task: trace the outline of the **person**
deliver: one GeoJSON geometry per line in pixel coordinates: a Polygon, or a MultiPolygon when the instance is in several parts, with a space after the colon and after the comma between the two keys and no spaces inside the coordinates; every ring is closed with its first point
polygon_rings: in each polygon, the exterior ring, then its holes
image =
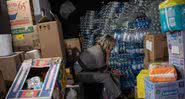
{"type": "Polygon", "coordinates": [[[108,60],[110,52],[113,48],[115,45],[115,40],[112,36],[108,35],[103,35],[98,41],[95,46],[89,48],[80,54],[78,61],[78,64],[80,65],[75,66],[75,72],[77,75],[77,77],[80,82],[89,83],[103,83],[103,84],[105,88],[110,94],[113,98],[114,99],[122,99],[121,92],[120,88],[119,87],[111,75],[108,71],[108,60]]]}

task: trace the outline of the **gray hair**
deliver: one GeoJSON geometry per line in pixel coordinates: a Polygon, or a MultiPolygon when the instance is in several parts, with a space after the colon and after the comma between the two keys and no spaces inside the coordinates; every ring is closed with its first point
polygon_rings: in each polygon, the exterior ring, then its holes
{"type": "Polygon", "coordinates": [[[106,35],[108,34],[104,35],[101,37],[100,38],[97,42],[97,44],[101,46],[103,50],[110,49],[112,49],[115,45],[115,39],[110,35],[106,35]]]}

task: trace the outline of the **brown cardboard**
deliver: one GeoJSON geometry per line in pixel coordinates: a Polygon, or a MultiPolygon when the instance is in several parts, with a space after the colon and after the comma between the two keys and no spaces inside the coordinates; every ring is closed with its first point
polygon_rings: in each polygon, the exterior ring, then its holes
{"type": "Polygon", "coordinates": [[[58,21],[51,21],[53,22],[49,22],[41,23],[37,25],[37,29],[39,34],[39,36],[41,47],[41,55],[43,58],[56,57],[65,57],[65,50],[63,37],[63,33],[61,29],[61,27],[58,21]]]}
{"type": "Polygon", "coordinates": [[[0,72],[0,99],[4,99],[6,94],[6,90],[7,92],[5,82],[1,71],[0,72]]]}
{"type": "Polygon", "coordinates": [[[9,13],[11,27],[12,29],[21,27],[27,25],[33,25],[34,21],[33,23],[33,16],[32,5],[31,7],[32,1],[30,0],[9,0],[7,1],[8,15],[9,13]]]}
{"type": "Polygon", "coordinates": [[[165,34],[160,34],[152,35],[154,34],[149,34],[145,36],[145,60],[144,58],[145,68],[147,68],[149,64],[149,63],[157,61],[167,61],[168,57],[167,41],[166,36],[165,34]]]}
{"type": "Polygon", "coordinates": [[[65,41],[65,46],[68,50],[68,48],[73,48],[71,49],[77,48],[80,52],[81,50],[81,46],[79,38],[74,38],[70,39],[65,39],[64,43],[65,41]]]}
{"type": "Polygon", "coordinates": [[[17,51],[29,51],[35,49],[40,49],[40,44],[39,35],[37,31],[36,26],[33,26],[34,32],[29,33],[25,34],[21,34],[13,35],[13,42],[14,50],[17,51]]]}
{"type": "Polygon", "coordinates": [[[77,60],[81,51],[81,47],[79,38],[74,38],[70,39],[65,39],[65,43],[66,53],[66,58],[67,66],[73,66],[74,64],[77,60]]]}
{"type": "Polygon", "coordinates": [[[23,58],[23,52],[18,52],[10,56],[0,57],[0,72],[1,70],[4,78],[4,80],[11,81],[13,81],[16,75],[18,70],[19,70],[20,67],[22,62],[23,62],[24,58],[23,60],[24,56],[23,58]]]}

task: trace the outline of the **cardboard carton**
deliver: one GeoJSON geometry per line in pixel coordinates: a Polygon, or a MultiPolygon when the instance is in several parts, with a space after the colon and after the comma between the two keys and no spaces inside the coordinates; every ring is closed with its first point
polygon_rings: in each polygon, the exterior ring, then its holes
{"type": "MultiPolygon", "coordinates": [[[[64,94],[61,89],[62,88],[59,77],[58,78],[61,64],[63,64],[63,62],[61,58],[57,57],[53,58],[38,59],[30,60],[25,60],[22,65],[12,85],[7,94],[6,99],[14,98],[19,99],[50,99],[53,97],[60,97],[60,99],[63,99],[63,97],[62,97],[64,94]],[[28,81],[34,77],[38,77],[42,80],[40,80],[42,83],[40,88],[32,89],[31,90],[28,86],[28,81]],[[61,97],[59,96],[57,95],[61,95],[61,97]],[[60,91],[58,92],[55,91],[60,91]]],[[[38,82],[34,82],[35,85],[38,82]]]]}
{"type": "Polygon", "coordinates": [[[178,58],[175,58],[169,57],[169,64],[170,64],[174,66],[175,66],[176,70],[177,68],[178,78],[185,78],[185,59],[181,58],[182,59],[178,58]]]}
{"type": "Polygon", "coordinates": [[[145,56],[144,60],[145,68],[148,68],[149,63],[157,61],[166,61],[168,58],[167,42],[166,35],[164,34],[160,34],[152,35],[154,34],[149,34],[145,36],[145,56]]]}
{"type": "Polygon", "coordinates": [[[49,22],[41,23],[37,25],[37,29],[39,34],[39,36],[41,47],[41,54],[43,58],[54,57],[65,57],[65,49],[63,37],[63,33],[61,29],[61,27],[58,21],[51,21],[53,22],[49,22]]]}
{"type": "Polygon", "coordinates": [[[8,1],[7,2],[8,12],[10,20],[11,28],[13,29],[26,26],[29,25],[33,25],[33,20],[32,13],[31,4],[30,0],[10,0],[8,1]]]}
{"type": "Polygon", "coordinates": [[[26,26],[26,29],[24,30],[27,30],[29,26],[37,24],[42,16],[41,17],[42,12],[41,14],[41,9],[44,10],[45,14],[49,20],[50,19],[51,19],[50,9],[50,5],[48,0],[8,0],[7,2],[8,12],[10,20],[11,28],[13,34],[20,33],[24,33],[27,31],[21,32],[15,32],[18,31],[22,30],[23,31],[26,26]]]}
{"type": "Polygon", "coordinates": [[[173,82],[158,83],[154,83],[149,80],[149,77],[145,77],[145,89],[146,95],[145,99],[185,99],[185,86],[184,88],[185,84],[184,79],[173,82]]]}
{"type": "Polygon", "coordinates": [[[81,49],[80,40],[77,38],[73,38],[71,39],[65,39],[65,43],[66,53],[67,67],[70,67],[74,65],[74,64],[77,60],[81,51],[81,49]]]}
{"type": "Polygon", "coordinates": [[[36,59],[40,58],[40,51],[38,50],[32,50],[25,53],[25,60],[32,59],[36,59]]]}
{"type": "Polygon", "coordinates": [[[21,34],[13,35],[13,42],[14,50],[17,51],[29,51],[35,49],[40,49],[40,44],[39,35],[37,31],[36,26],[32,26],[33,30],[33,32],[29,32],[25,34],[24,32],[19,32],[23,34],[21,34]]]}
{"type": "Polygon", "coordinates": [[[144,79],[145,77],[149,76],[149,70],[140,70],[142,71],[138,74],[137,79],[137,88],[136,86],[137,92],[137,96],[136,94],[137,98],[145,98],[145,92],[144,79]]]}
{"type": "Polygon", "coordinates": [[[1,71],[0,72],[0,99],[4,99],[6,94],[6,87],[4,79],[1,71]]]}
{"type": "Polygon", "coordinates": [[[67,50],[69,48],[74,49],[79,49],[77,50],[81,51],[81,46],[79,38],[74,38],[70,39],[65,39],[64,43],[65,41],[65,46],[67,50]]]}
{"type": "Polygon", "coordinates": [[[1,57],[0,58],[0,69],[2,72],[4,79],[5,80],[9,81],[13,81],[20,67],[22,62],[24,61],[23,52],[18,52],[14,54],[9,56],[1,57]]]}
{"type": "Polygon", "coordinates": [[[171,32],[167,33],[168,47],[169,57],[176,58],[185,58],[185,31],[178,31],[174,32],[171,32]]]}

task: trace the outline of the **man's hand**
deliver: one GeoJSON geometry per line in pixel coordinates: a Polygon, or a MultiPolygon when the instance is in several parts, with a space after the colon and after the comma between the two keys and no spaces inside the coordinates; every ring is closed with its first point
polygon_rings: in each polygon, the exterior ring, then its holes
{"type": "Polygon", "coordinates": [[[113,70],[110,72],[114,75],[118,76],[122,76],[121,72],[117,70],[113,70]]]}

